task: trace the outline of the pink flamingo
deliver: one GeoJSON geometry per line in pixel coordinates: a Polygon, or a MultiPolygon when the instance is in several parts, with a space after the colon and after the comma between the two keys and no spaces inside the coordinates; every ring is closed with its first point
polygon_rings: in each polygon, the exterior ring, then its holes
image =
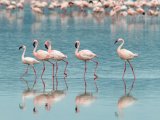
{"type": "Polygon", "coordinates": [[[36,76],[36,71],[34,67],[34,64],[38,64],[40,62],[35,59],[31,57],[24,57],[26,50],[26,46],[23,45],[19,47],[19,50],[23,48],[24,49],[23,52],[22,57],[22,61],[23,63],[28,65],[26,70],[24,74],[23,74],[21,78],[26,74],[28,73],[29,64],[30,65],[31,65],[35,75],[35,77],[34,86],[36,84],[37,74],[36,76]]]}
{"type": "MultiPolygon", "coordinates": [[[[62,61],[66,63],[66,66],[64,71],[64,75],[67,76],[66,69],[67,69],[68,61],[65,61],[65,60],[67,57],[67,55],[66,55],[61,52],[57,50],[52,50],[51,45],[51,41],[47,40],[45,43],[45,48],[48,49],[49,57],[51,59],[55,60],[56,62],[56,75],[57,77],[58,65],[57,61],[62,61]]],[[[57,84],[58,84],[57,78],[56,80],[57,84]]],[[[53,74],[54,76],[54,73],[53,74]]]]}
{"type": "Polygon", "coordinates": [[[75,46],[76,50],[75,51],[75,55],[79,60],[83,60],[85,63],[84,79],[85,85],[86,87],[86,83],[85,76],[87,68],[86,63],[86,62],[91,60],[92,62],[96,63],[96,65],[94,73],[94,80],[96,80],[97,79],[96,70],[98,66],[98,62],[93,60],[92,59],[98,56],[91,51],[89,50],[83,50],[79,51],[80,43],[80,41],[76,41],[75,46]]]}
{"type": "Polygon", "coordinates": [[[38,59],[42,61],[43,61],[43,70],[41,76],[42,82],[44,86],[44,90],[45,88],[45,84],[42,77],[44,73],[45,69],[45,65],[44,61],[48,61],[49,59],[49,53],[47,51],[41,50],[36,51],[38,46],[38,40],[34,40],[33,43],[34,48],[33,51],[33,55],[38,59]]]}
{"type": "MultiPolygon", "coordinates": [[[[118,42],[122,42],[120,46],[117,48],[117,52],[120,58],[124,60],[125,62],[124,68],[124,72],[122,78],[124,82],[125,89],[126,91],[126,84],[124,80],[124,76],[126,71],[126,60],[128,62],[132,70],[134,78],[134,81],[136,80],[135,73],[134,75],[134,70],[129,60],[131,60],[136,57],[138,57],[138,54],[133,53],[130,51],[126,49],[124,49],[122,48],[124,44],[124,40],[122,38],[118,38],[120,39],[116,40],[114,44],[116,44],[118,42]]],[[[134,83],[133,81],[132,87],[134,84],[134,83]]]]}

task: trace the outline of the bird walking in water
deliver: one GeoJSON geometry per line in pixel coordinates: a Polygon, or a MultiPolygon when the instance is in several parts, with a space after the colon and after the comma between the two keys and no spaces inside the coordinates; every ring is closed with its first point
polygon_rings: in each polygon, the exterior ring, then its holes
{"type": "Polygon", "coordinates": [[[39,62],[39,61],[31,57],[25,57],[26,47],[27,46],[23,45],[19,47],[19,50],[23,48],[24,50],[23,51],[22,58],[22,62],[25,64],[27,64],[27,68],[25,72],[21,77],[22,78],[26,73],[27,75],[29,66],[32,66],[33,72],[34,70],[35,77],[34,86],[36,84],[37,74],[36,76],[36,71],[34,67],[34,64],[38,64],[39,62]]]}
{"type": "MultiPolygon", "coordinates": [[[[49,55],[49,58],[55,60],[56,62],[56,75],[57,77],[58,67],[58,61],[62,61],[66,63],[65,69],[64,70],[64,74],[66,78],[67,75],[67,71],[66,73],[68,63],[69,62],[65,60],[67,57],[67,55],[66,55],[61,52],[57,50],[52,49],[51,42],[52,41],[47,40],[45,43],[45,47],[48,51],[49,55]]],[[[58,81],[56,78],[56,80],[58,86],[58,81]]],[[[53,70],[54,72],[54,68],[53,66],[53,70]]],[[[54,73],[53,71],[53,75],[54,77],[54,73]]],[[[54,81],[53,82],[54,84],[54,81]]]]}
{"type": "MultiPolygon", "coordinates": [[[[126,88],[126,84],[124,78],[124,77],[126,70],[126,62],[128,62],[132,71],[134,78],[134,83],[136,79],[136,78],[132,64],[130,63],[130,59],[131,60],[136,57],[138,57],[138,55],[139,54],[133,53],[130,51],[126,49],[124,49],[122,48],[124,44],[124,39],[120,38],[117,40],[116,40],[114,44],[116,44],[118,42],[123,42],[121,44],[117,49],[117,53],[120,58],[125,61],[124,68],[124,70],[122,78],[124,82],[125,90],[126,88]]],[[[132,87],[134,84],[133,82],[132,87]]]]}
{"type": "Polygon", "coordinates": [[[49,53],[47,51],[41,50],[36,51],[38,46],[38,40],[34,40],[33,43],[34,49],[33,50],[33,54],[35,57],[43,62],[43,70],[41,76],[42,81],[44,88],[45,91],[45,84],[42,77],[43,77],[43,76],[45,69],[45,62],[43,61],[48,61],[49,59],[49,53]]]}
{"type": "Polygon", "coordinates": [[[87,84],[86,83],[85,77],[87,68],[86,62],[88,61],[92,61],[92,62],[96,63],[96,65],[94,73],[94,80],[96,80],[97,79],[96,70],[98,66],[98,62],[93,60],[93,58],[97,57],[97,55],[91,51],[89,50],[83,50],[79,51],[80,43],[80,41],[76,41],[75,44],[75,48],[76,48],[75,52],[75,56],[80,60],[82,60],[86,63],[85,64],[84,76],[85,88],[87,84]]]}

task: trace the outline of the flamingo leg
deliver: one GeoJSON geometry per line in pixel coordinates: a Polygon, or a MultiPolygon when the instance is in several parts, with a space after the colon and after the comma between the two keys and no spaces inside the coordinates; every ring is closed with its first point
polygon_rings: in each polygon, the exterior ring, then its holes
{"type": "Polygon", "coordinates": [[[34,72],[35,76],[35,80],[33,86],[33,88],[36,83],[37,81],[37,76],[36,71],[33,65],[32,68],[34,72]]]}
{"type": "Polygon", "coordinates": [[[41,76],[41,78],[44,88],[45,91],[45,83],[43,79],[43,75],[45,70],[45,64],[43,60],[43,70],[41,76]]]}
{"type": "Polygon", "coordinates": [[[58,86],[58,81],[57,76],[58,68],[58,64],[56,60],[56,76],[55,74],[56,78],[56,86],[58,86]]]}
{"type": "Polygon", "coordinates": [[[126,62],[125,60],[124,69],[124,70],[122,78],[124,84],[125,92],[125,96],[126,94],[126,83],[124,79],[124,77],[126,70],[126,62]]]}
{"type": "Polygon", "coordinates": [[[24,76],[25,75],[29,72],[28,71],[29,65],[27,65],[26,71],[24,73],[20,78],[23,78],[24,76]]]}
{"type": "Polygon", "coordinates": [[[53,89],[54,91],[54,64],[48,60],[48,62],[52,64],[52,79],[53,89]]]}
{"type": "Polygon", "coordinates": [[[85,93],[86,91],[87,86],[86,79],[86,75],[87,67],[86,62],[85,60],[85,66],[84,73],[84,77],[85,89],[85,93]]]}
{"type": "Polygon", "coordinates": [[[94,73],[94,80],[95,80],[99,77],[96,75],[96,71],[99,63],[97,61],[91,60],[92,62],[96,63],[96,65],[94,73]]]}
{"type": "Polygon", "coordinates": [[[66,76],[64,76],[64,81],[67,89],[68,91],[68,86],[66,80],[66,76]]]}
{"type": "Polygon", "coordinates": [[[128,62],[131,68],[134,78],[134,80],[131,87],[130,91],[131,93],[131,89],[132,90],[136,79],[133,67],[129,60],[128,61],[128,62]]]}
{"type": "Polygon", "coordinates": [[[65,78],[66,76],[67,78],[67,74],[66,70],[67,72],[68,61],[63,60],[66,64],[64,71],[65,78]]]}

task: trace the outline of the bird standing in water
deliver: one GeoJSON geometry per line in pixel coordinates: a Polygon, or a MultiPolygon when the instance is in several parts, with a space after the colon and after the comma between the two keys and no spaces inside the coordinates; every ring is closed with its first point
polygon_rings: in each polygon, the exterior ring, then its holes
{"type": "MultiPolygon", "coordinates": [[[[124,70],[122,78],[124,82],[125,90],[126,88],[126,84],[124,80],[124,76],[126,71],[126,62],[128,62],[130,66],[134,77],[134,82],[136,79],[136,78],[132,64],[130,63],[130,59],[131,60],[136,57],[138,57],[138,54],[134,53],[133,53],[130,51],[126,49],[122,48],[124,44],[124,39],[120,38],[116,40],[114,44],[116,44],[118,42],[122,42],[118,48],[117,49],[117,53],[120,58],[125,61],[124,68],[124,70]]],[[[132,85],[134,85],[133,83],[132,85]]]]}

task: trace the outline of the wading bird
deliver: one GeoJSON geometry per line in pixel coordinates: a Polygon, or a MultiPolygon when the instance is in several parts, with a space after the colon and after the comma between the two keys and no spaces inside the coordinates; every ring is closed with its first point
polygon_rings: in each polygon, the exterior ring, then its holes
{"type": "Polygon", "coordinates": [[[75,52],[75,56],[80,60],[83,60],[85,63],[84,77],[85,87],[87,84],[86,83],[85,76],[87,68],[86,63],[87,61],[91,61],[95,63],[96,63],[96,65],[94,73],[95,78],[93,79],[96,80],[97,79],[96,70],[98,66],[98,62],[93,60],[93,58],[97,57],[97,55],[91,51],[89,50],[83,50],[79,51],[80,43],[80,41],[76,41],[75,44],[75,48],[76,48],[75,52]]]}
{"type": "Polygon", "coordinates": [[[124,82],[125,90],[126,88],[126,84],[124,80],[124,76],[126,71],[126,62],[128,62],[132,70],[134,78],[134,82],[136,80],[135,73],[134,75],[134,70],[130,62],[130,60],[131,60],[136,57],[138,57],[138,54],[133,53],[130,51],[126,49],[124,49],[122,48],[124,44],[124,40],[122,38],[118,38],[120,39],[116,40],[114,44],[116,44],[118,42],[123,42],[121,44],[117,49],[117,53],[120,58],[125,61],[124,68],[124,70],[122,78],[124,82]]]}
{"type": "Polygon", "coordinates": [[[23,45],[19,47],[19,50],[23,48],[24,50],[23,51],[22,58],[22,62],[25,64],[27,64],[27,68],[25,72],[22,76],[21,79],[26,73],[27,75],[29,66],[32,66],[33,70],[34,70],[35,78],[34,84],[36,84],[37,74],[36,76],[36,71],[34,67],[34,64],[38,64],[40,62],[35,59],[31,57],[24,57],[25,55],[26,50],[26,46],[23,45]]]}

